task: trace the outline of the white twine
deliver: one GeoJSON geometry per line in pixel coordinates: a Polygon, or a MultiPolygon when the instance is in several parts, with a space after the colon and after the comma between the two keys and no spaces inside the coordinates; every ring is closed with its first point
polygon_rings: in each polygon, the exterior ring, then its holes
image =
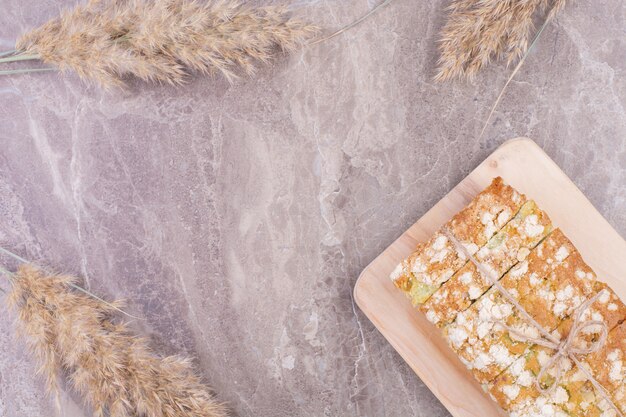
{"type": "Polygon", "coordinates": [[[514,335],[523,342],[530,342],[556,351],[548,362],[542,367],[535,381],[538,391],[543,394],[548,393],[556,387],[563,375],[563,370],[558,359],[562,357],[568,357],[581,371],[616,412],[619,417],[625,417],[614,403],[607,392],[577,357],[577,355],[589,354],[600,350],[606,342],[608,335],[608,328],[605,322],[592,320],[583,321],[582,316],[601,295],[602,291],[586,301],[576,309],[572,326],[568,335],[564,340],[560,340],[551,334],[539,323],[535,320],[500,282],[498,277],[494,276],[492,271],[479,262],[455,236],[448,230],[444,228],[443,232],[453,243],[458,251],[462,252],[476,267],[480,274],[489,281],[518,312],[524,319],[538,330],[542,336],[537,338],[529,336],[501,322],[496,322],[510,333],[514,335]],[[599,339],[586,348],[579,348],[574,345],[574,340],[586,329],[600,326],[599,339]],[[544,375],[555,366],[557,364],[557,373],[552,383],[546,389],[542,386],[541,381],[544,375]]]}

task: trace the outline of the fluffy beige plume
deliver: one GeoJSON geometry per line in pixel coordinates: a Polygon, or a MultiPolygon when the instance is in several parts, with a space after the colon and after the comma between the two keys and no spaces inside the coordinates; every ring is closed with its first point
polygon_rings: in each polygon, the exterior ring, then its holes
{"type": "Polygon", "coordinates": [[[549,19],[564,6],[566,0],[454,0],[449,9],[449,18],[442,31],[440,43],[440,55],[438,72],[434,78],[438,81],[444,81],[454,78],[472,78],[493,59],[506,59],[508,65],[524,55],[528,48],[530,35],[534,30],[534,19],[541,17],[549,19]]]}
{"type": "Polygon", "coordinates": [[[33,354],[40,365],[39,371],[44,377],[52,394],[59,388],[57,382],[62,374],[66,374],[72,386],[92,408],[95,416],[128,417],[225,417],[227,413],[224,407],[216,401],[192,370],[189,360],[178,357],[160,358],[150,350],[145,339],[133,336],[124,324],[112,320],[116,306],[103,303],[71,288],[75,278],[61,275],[50,275],[32,266],[22,265],[12,279],[12,289],[9,295],[9,302],[18,313],[18,329],[25,337],[33,354]]]}
{"type": "Polygon", "coordinates": [[[80,5],[21,37],[15,48],[21,56],[36,57],[63,70],[73,70],[85,79],[95,80],[103,86],[120,85],[125,77],[134,76],[143,80],[174,84],[181,84],[190,71],[213,74],[219,72],[231,79],[242,71],[251,75],[257,62],[268,62],[277,50],[290,51],[301,45],[316,31],[314,27],[290,16],[284,8],[270,6],[262,7],[246,6],[235,0],[217,0],[204,3],[188,0],[92,0],[84,5],[80,5]]]}

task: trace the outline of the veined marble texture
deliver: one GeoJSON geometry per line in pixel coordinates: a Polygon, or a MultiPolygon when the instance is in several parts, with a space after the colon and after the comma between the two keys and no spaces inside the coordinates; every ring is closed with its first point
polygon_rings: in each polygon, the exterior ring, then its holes
{"type": "MultiPolygon", "coordinates": [[[[256,77],[229,84],[222,78],[197,77],[181,88],[133,83],[127,91],[104,92],[71,76],[52,73],[0,78],[0,244],[27,258],[82,277],[91,290],[106,297],[127,299],[129,311],[146,319],[136,324],[162,354],[186,354],[196,358],[197,370],[238,416],[448,416],[447,412],[359,310],[352,299],[352,288],[361,270],[501,143],[516,136],[529,136],[546,150],[623,236],[626,232],[626,4],[623,0],[572,0],[545,32],[507,92],[481,141],[477,139],[488,112],[512,68],[493,64],[473,82],[434,83],[436,44],[448,1],[395,0],[370,19],[339,37],[296,53],[262,69],[256,77]]],[[[61,413],[44,394],[42,381],[35,376],[36,367],[12,329],[15,315],[7,309],[0,292],[0,417],[87,416],[91,413],[71,391],[63,392],[61,413]]],[[[56,15],[75,1],[3,0],[0,18],[0,49],[12,49],[16,35],[56,15]]],[[[378,4],[372,0],[321,1],[299,0],[292,7],[329,31],[346,25],[378,4]]]]}

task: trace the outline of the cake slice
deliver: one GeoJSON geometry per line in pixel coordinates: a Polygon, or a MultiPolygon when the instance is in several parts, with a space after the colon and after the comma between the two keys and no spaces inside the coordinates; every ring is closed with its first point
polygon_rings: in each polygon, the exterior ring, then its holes
{"type": "Polygon", "coordinates": [[[390,277],[393,281],[411,300],[414,305],[422,304],[445,282],[453,276],[467,261],[467,257],[454,246],[442,230],[448,230],[458,239],[471,254],[475,253],[487,243],[491,237],[495,234],[516,215],[526,200],[525,196],[521,194],[503,182],[502,178],[497,176],[489,186],[474,198],[470,204],[457,214],[438,232],[426,242],[419,245],[412,255],[397,265],[390,277]]]}
{"type": "Polygon", "coordinates": [[[595,387],[588,379],[585,373],[580,370],[574,363],[571,368],[562,378],[557,389],[561,388],[568,397],[562,396],[562,400],[558,404],[561,408],[573,416],[598,417],[611,417],[616,416],[615,411],[609,402],[618,405],[610,395],[608,399],[601,393],[595,387]]]}
{"type": "Polygon", "coordinates": [[[506,369],[520,356],[526,351],[530,343],[522,341],[499,324],[501,322],[514,329],[521,334],[533,338],[538,338],[541,334],[537,328],[520,317],[515,307],[506,301],[497,290],[492,289],[495,301],[489,310],[487,303],[479,312],[478,324],[476,337],[471,337],[457,352],[459,356],[478,381],[482,384],[486,384],[495,379],[500,373],[506,369]]]}
{"type": "MultiPolygon", "coordinates": [[[[487,390],[503,409],[508,411],[515,410],[527,402],[537,398],[541,395],[536,386],[536,380],[541,369],[555,352],[544,346],[532,345],[503,372],[492,382],[487,385],[487,390]]],[[[609,331],[613,329],[626,319],[626,307],[606,284],[597,281],[595,286],[599,293],[599,297],[581,316],[582,322],[591,320],[605,322],[609,331]]],[[[591,414],[592,409],[582,401],[596,392],[590,382],[585,384],[586,378],[581,379],[579,370],[574,367],[573,371],[568,371],[558,385],[567,392],[569,397],[565,406],[567,411],[576,415],[587,415],[575,413],[581,410],[591,414]]],[[[588,347],[598,339],[600,329],[593,326],[582,331],[575,340],[575,347],[588,347]]],[[[560,324],[557,330],[551,333],[559,340],[563,340],[569,335],[574,319],[569,317],[560,324]]],[[[555,369],[550,369],[547,374],[548,379],[541,382],[549,385],[554,383],[555,369]]],[[[562,358],[560,365],[565,371],[573,367],[568,358],[562,358]]],[[[602,409],[595,409],[596,413],[602,409]]]]}
{"type": "Polygon", "coordinates": [[[549,331],[557,328],[563,319],[570,316],[573,311],[585,301],[599,292],[602,288],[598,287],[597,277],[593,271],[584,261],[579,252],[575,251],[565,261],[558,265],[542,283],[520,300],[520,304],[529,314],[549,331]]]}
{"type": "Polygon", "coordinates": [[[535,249],[533,249],[527,259],[514,266],[501,280],[501,284],[518,299],[522,298],[537,287],[551,273],[569,257],[576,249],[572,243],[564,234],[561,229],[557,228],[550,233],[535,249]]]}
{"type": "MultiPolygon", "coordinates": [[[[528,388],[512,385],[504,386],[500,393],[500,397],[491,396],[502,405],[503,398],[510,403],[508,409],[510,416],[527,417],[538,417],[546,415],[560,415],[574,417],[616,417],[617,415],[613,405],[623,412],[623,405],[615,395],[601,393],[588,378],[586,373],[567,357],[562,357],[559,361],[563,371],[560,379],[554,388],[544,393],[540,393],[535,387],[534,383],[528,388]],[[540,409],[543,414],[536,414],[540,409]]],[[[551,358],[541,349],[535,361],[545,364],[551,358]]],[[[551,383],[555,382],[556,371],[552,370],[548,374],[547,380],[551,383]]],[[[541,368],[537,362],[536,369],[541,368]]]]}
{"type": "MultiPolygon", "coordinates": [[[[530,253],[527,259],[519,263],[508,271],[500,282],[513,297],[518,301],[529,292],[541,284],[547,276],[551,272],[566,259],[575,249],[571,243],[564,235],[560,229],[556,229],[530,253]]],[[[508,316],[503,311],[512,313],[512,305],[496,307],[497,304],[505,302],[496,289],[492,289],[466,310],[458,314],[455,321],[446,326],[443,330],[445,336],[454,350],[459,351],[468,343],[473,344],[478,338],[485,337],[492,327],[489,321],[495,319],[492,315],[498,315],[500,320],[508,316]]]]}
{"type": "MultiPolygon", "coordinates": [[[[511,366],[502,373],[493,381],[485,386],[492,398],[506,411],[513,411],[520,410],[527,404],[534,402],[541,394],[536,385],[537,377],[542,367],[550,360],[550,355],[554,353],[549,349],[542,346],[533,345],[521,356],[514,361],[511,366]]],[[[556,377],[556,371],[554,367],[548,371],[547,379],[556,377]]]]}
{"type": "Polygon", "coordinates": [[[609,393],[613,394],[622,392],[626,383],[626,323],[622,323],[610,331],[606,343],[602,349],[587,356],[584,360],[589,366],[596,379],[609,393]]]}
{"type": "MultiPolygon", "coordinates": [[[[580,305],[604,288],[596,286],[595,276],[584,262],[579,253],[575,251],[552,271],[547,279],[518,301],[522,308],[547,332],[552,332],[567,318],[571,316],[580,305]]],[[[482,383],[489,383],[508,367],[533,344],[522,340],[497,323],[505,322],[507,326],[522,334],[535,338],[540,336],[540,329],[530,323],[515,309],[503,319],[494,317],[483,310],[479,312],[477,329],[483,326],[488,330],[482,330],[475,339],[469,338],[467,343],[457,353],[463,358],[478,381],[482,383]]]]}
{"type": "Polygon", "coordinates": [[[617,390],[612,393],[612,397],[613,401],[621,412],[626,415],[626,387],[625,383],[620,385],[617,390]]]}
{"type": "Polygon", "coordinates": [[[530,400],[521,405],[517,410],[510,412],[509,417],[574,417],[565,411],[557,404],[561,402],[562,390],[556,390],[554,392],[540,396],[532,400],[530,400]]]}
{"type": "Polygon", "coordinates": [[[510,412],[509,417],[617,417],[616,413],[608,401],[598,394],[589,382],[571,395],[563,387],[557,387],[554,391],[543,394],[535,398],[527,400],[516,409],[510,412]]]}
{"type": "MultiPolygon", "coordinates": [[[[626,320],[626,306],[609,286],[602,282],[598,281],[594,283],[594,292],[599,294],[595,302],[587,309],[583,311],[580,318],[581,322],[594,321],[605,323],[609,332],[626,320]]],[[[583,328],[575,340],[575,346],[581,348],[588,348],[598,340],[601,330],[600,324],[583,328]]],[[[560,324],[559,328],[559,332],[565,336],[569,335],[571,328],[574,323],[574,317],[569,317],[560,324]]]]}
{"type": "MultiPolygon", "coordinates": [[[[551,229],[547,215],[537,208],[533,202],[527,202],[511,222],[493,238],[501,246],[507,246],[508,251],[486,250],[481,249],[476,256],[476,260],[480,262],[498,278],[508,270],[501,283],[518,298],[524,295],[537,283],[541,281],[554,267],[565,259],[575,249],[569,240],[558,229],[548,235],[544,242],[540,242],[551,229]],[[538,243],[537,250],[530,250],[538,243]],[[513,268],[509,269],[514,264],[513,268]]],[[[469,262],[446,283],[426,302],[420,308],[431,322],[439,327],[443,327],[453,321],[457,314],[468,308],[474,300],[484,293],[491,285],[490,279],[484,278],[474,263],[469,262]]]]}

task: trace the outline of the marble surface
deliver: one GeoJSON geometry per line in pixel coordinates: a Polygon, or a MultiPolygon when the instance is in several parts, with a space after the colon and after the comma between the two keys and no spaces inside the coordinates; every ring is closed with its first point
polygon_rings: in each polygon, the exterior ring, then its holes
{"type": "MultiPolygon", "coordinates": [[[[511,69],[495,64],[471,83],[434,84],[435,46],[447,2],[396,0],[364,24],[328,42],[298,52],[262,69],[256,78],[229,84],[222,79],[197,78],[181,89],[135,84],[126,92],[105,93],[73,77],[54,74],[0,78],[0,244],[28,258],[80,276],[91,290],[110,298],[128,298],[130,311],[147,319],[139,325],[163,354],[183,353],[195,357],[198,371],[238,416],[448,416],[440,404],[353,303],[352,289],[360,270],[507,138],[530,136],[548,152],[622,235],[626,233],[626,3],[621,0],[572,1],[549,27],[507,93],[481,141],[476,139],[492,104],[511,69]]],[[[50,416],[56,413],[12,325],[13,317],[0,293],[0,415],[16,417],[50,416]]],[[[0,49],[10,49],[18,33],[57,14],[66,1],[4,0],[0,22],[0,49]]],[[[374,0],[327,1],[300,0],[292,7],[330,30],[346,24],[376,6],[374,0]]],[[[62,397],[62,417],[83,417],[91,414],[70,391],[62,397]]]]}

